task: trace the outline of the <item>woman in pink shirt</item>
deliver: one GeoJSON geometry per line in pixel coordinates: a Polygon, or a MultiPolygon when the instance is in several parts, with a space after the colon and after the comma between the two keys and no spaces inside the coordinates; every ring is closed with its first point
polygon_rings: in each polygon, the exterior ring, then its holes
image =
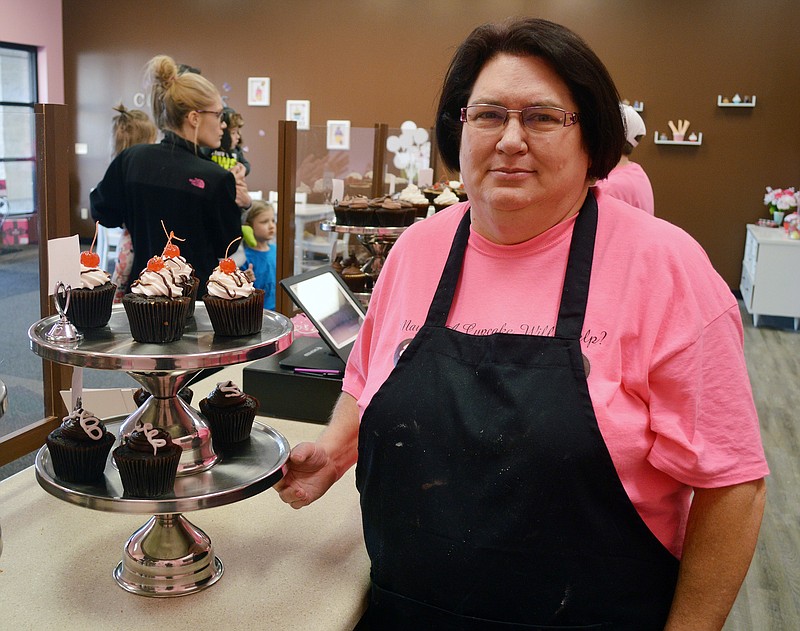
{"type": "Polygon", "coordinates": [[[460,172],[470,199],[411,226],[397,241],[378,280],[330,422],[317,441],[293,448],[286,477],[275,486],[283,500],[298,509],[316,500],[356,461],[365,541],[372,563],[369,607],[358,629],[514,630],[546,628],[638,630],[721,629],[751,560],[763,509],[766,466],[742,351],[742,331],[737,303],[696,242],[680,229],[589,188],[618,163],[624,138],[616,88],[601,61],[576,34],[552,22],[530,18],[477,27],[458,49],[444,82],[436,123],[437,143],[446,166],[460,172]]]}

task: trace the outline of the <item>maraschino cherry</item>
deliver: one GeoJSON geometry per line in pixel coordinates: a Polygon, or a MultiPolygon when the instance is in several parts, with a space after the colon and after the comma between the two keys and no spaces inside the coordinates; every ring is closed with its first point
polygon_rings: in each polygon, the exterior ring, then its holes
{"type": "Polygon", "coordinates": [[[83,251],[80,255],[80,263],[88,268],[97,268],[100,264],[100,256],[95,252],[93,250],[97,236],[98,226],[99,222],[96,222],[95,229],[95,233],[89,251],[83,251]]]}
{"type": "Polygon", "coordinates": [[[236,263],[233,259],[228,257],[228,253],[231,246],[243,237],[238,237],[230,243],[226,249],[226,254],[225,258],[221,260],[219,264],[219,268],[223,273],[230,274],[234,273],[237,269],[236,263]]]}
{"type": "Polygon", "coordinates": [[[147,270],[153,272],[159,272],[164,268],[165,264],[163,258],[160,256],[155,256],[150,258],[147,264],[147,270]]]}
{"type": "Polygon", "coordinates": [[[176,258],[180,256],[180,247],[176,244],[172,243],[173,239],[180,241],[184,241],[186,239],[182,239],[176,236],[172,230],[168,232],[162,219],[161,221],[162,227],[167,235],[168,240],[161,255],[166,258],[176,258]]]}

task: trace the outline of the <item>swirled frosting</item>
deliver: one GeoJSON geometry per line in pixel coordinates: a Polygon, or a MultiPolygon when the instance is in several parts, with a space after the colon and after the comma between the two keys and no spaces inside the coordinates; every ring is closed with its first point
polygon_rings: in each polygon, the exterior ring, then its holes
{"type": "Polygon", "coordinates": [[[400,192],[398,198],[401,201],[407,201],[414,205],[428,205],[428,199],[421,191],[417,185],[410,184],[400,192]]]}
{"type": "Polygon", "coordinates": [[[208,396],[206,401],[213,406],[219,408],[231,407],[240,404],[245,401],[247,397],[233,381],[229,381],[219,382],[208,396]]]}
{"type": "Polygon", "coordinates": [[[144,453],[152,451],[155,456],[159,450],[172,446],[173,442],[169,433],[164,429],[157,427],[153,427],[151,423],[145,423],[137,422],[132,432],[124,437],[124,442],[131,450],[144,453]]]}
{"type": "Polygon", "coordinates": [[[179,283],[184,284],[190,281],[194,273],[194,269],[186,260],[182,255],[177,257],[164,257],[164,264],[165,268],[171,271],[179,283]]]}
{"type": "Polygon", "coordinates": [[[161,297],[178,298],[183,295],[183,291],[180,280],[174,272],[165,266],[162,270],[155,272],[147,269],[143,270],[138,279],[132,283],[130,291],[136,294],[152,297],[161,297]]]}
{"type": "Polygon", "coordinates": [[[247,277],[243,271],[237,269],[229,273],[224,272],[217,266],[212,273],[207,284],[208,293],[212,296],[225,299],[247,298],[253,294],[254,289],[254,285],[247,277]]]}
{"type": "Polygon", "coordinates": [[[81,287],[85,289],[91,289],[102,286],[109,282],[110,282],[110,276],[105,270],[95,267],[88,267],[82,264],[80,266],[81,287]]]}
{"type": "Polygon", "coordinates": [[[106,432],[105,428],[101,421],[93,414],[83,409],[79,401],[75,409],[67,416],[62,419],[61,430],[61,434],[63,437],[86,442],[92,440],[96,441],[102,439],[106,432]]]}
{"type": "Polygon", "coordinates": [[[459,200],[457,196],[453,191],[448,188],[445,188],[444,191],[433,200],[434,204],[441,205],[449,205],[457,203],[459,200]]]}

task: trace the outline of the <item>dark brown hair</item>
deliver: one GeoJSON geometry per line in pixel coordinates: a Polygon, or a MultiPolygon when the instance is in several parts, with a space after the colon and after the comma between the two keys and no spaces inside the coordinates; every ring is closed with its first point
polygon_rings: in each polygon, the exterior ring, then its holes
{"type": "Polygon", "coordinates": [[[547,61],[568,87],[577,106],[582,136],[590,161],[587,177],[604,179],[619,161],[624,141],[624,131],[619,111],[619,95],[607,69],[597,56],[579,36],[567,28],[549,21],[535,18],[512,18],[503,22],[477,26],[458,48],[451,62],[443,84],[436,118],[435,131],[439,151],[446,166],[455,171],[460,171],[460,151],[462,124],[460,120],[460,109],[466,105],[477,77],[488,61],[500,54],[538,57],[547,61]]]}

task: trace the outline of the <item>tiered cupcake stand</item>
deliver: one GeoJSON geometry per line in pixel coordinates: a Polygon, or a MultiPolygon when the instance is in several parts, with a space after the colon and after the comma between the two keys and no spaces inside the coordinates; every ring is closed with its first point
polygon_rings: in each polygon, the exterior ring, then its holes
{"type": "MultiPolygon", "coordinates": [[[[407,227],[380,227],[339,225],[334,221],[321,223],[320,228],[324,231],[348,235],[355,235],[358,241],[367,251],[369,255],[361,270],[372,278],[373,282],[377,279],[391,248],[401,234],[405,231],[407,227]]],[[[361,302],[369,303],[369,294],[358,295],[361,302]]]]}
{"type": "Polygon", "coordinates": [[[59,321],[58,315],[33,323],[28,332],[32,351],[41,357],[61,364],[98,369],[126,371],[153,395],[131,415],[105,424],[117,437],[131,430],[138,419],[166,428],[183,450],[173,494],[152,499],[126,497],[118,473],[109,457],[102,481],[89,485],[66,483],[55,476],[47,446],[40,448],[35,460],[36,479],[43,488],[57,498],[87,508],[109,512],[153,515],[148,522],[127,539],[122,560],[113,572],[121,588],[140,595],[155,597],[179,596],[197,592],[215,583],[222,575],[223,565],[214,553],[210,538],[183,516],[185,512],[230,504],[257,494],[273,486],[283,476],[290,449],[285,438],[272,428],[256,422],[249,441],[222,456],[214,452],[208,427],[200,414],[177,396],[178,391],[203,369],[225,366],[265,357],[290,347],[292,340],[292,325],[288,317],[265,310],[261,333],[239,339],[215,336],[204,305],[199,302],[181,340],[165,345],[141,344],[132,340],[123,306],[115,304],[108,326],[95,330],[82,330],[82,339],[71,342],[54,342],[48,334],[59,321]]]}

